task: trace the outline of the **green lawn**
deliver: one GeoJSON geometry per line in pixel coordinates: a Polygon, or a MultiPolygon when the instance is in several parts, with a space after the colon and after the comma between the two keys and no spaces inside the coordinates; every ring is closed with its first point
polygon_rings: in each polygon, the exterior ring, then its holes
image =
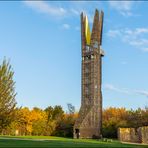
{"type": "Polygon", "coordinates": [[[86,148],[95,147],[99,147],[110,148],[117,147],[134,148],[142,148],[146,147],[148,148],[148,146],[136,145],[127,144],[123,144],[118,141],[108,142],[104,142],[97,140],[93,140],[75,139],[63,138],[47,136],[23,136],[19,137],[7,136],[0,136],[0,147],[4,147],[2,148],[9,147],[49,147],[60,148],[58,147],[67,148],[73,148],[71,147],[81,148],[85,147],[86,148]],[[7,139],[8,138],[10,139],[7,139]]]}

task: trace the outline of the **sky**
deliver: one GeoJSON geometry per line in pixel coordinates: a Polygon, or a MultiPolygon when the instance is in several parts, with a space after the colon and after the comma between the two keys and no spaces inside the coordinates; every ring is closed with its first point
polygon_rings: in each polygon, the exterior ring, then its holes
{"type": "Polygon", "coordinates": [[[104,19],[103,34],[102,47],[105,52],[102,65],[102,81],[103,103],[103,108],[111,107],[124,107],[128,109],[136,109],[140,107],[143,108],[148,105],[148,21],[147,17],[148,11],[147,7],[148,2],[144,1],[96,1],[92,2],[86,1],[12,1],[0,1],[0,63],[5,57],[9,59],[15,73],[14,77],[17,95],[16,100],[19,106],[27,106],[30,108],[36,107],[45,108],[49,106],[61,105],[67,111],[67,103],[72,103],[78,112],[81,100],[81,45],[80,14],[82,11],[86,13],[88,17],[91,28],[95,9],[102,10],[104,11],[104,19]]]}

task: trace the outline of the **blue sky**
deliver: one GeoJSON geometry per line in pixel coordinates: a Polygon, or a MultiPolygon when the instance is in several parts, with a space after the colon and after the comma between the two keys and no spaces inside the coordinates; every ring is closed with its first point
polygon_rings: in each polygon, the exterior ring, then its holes
{"type": "Polygon", "coordinates": [[[103,77],[102,87],[103,95],[103,107],[105,108],[110,106],[117,107],[135,108],[148,106],[148,71],[147,67],[148,63],[148,21],[147,17],[148,11],[147,6],[148,2],[122,1],[104,1],[88,2],[82,1],[78,2],[74,1],[70,2],[57,2],[43,1],[28,1],[12,2],[0,2],[0,17],[1,21],[0,26],[0,62],[5,57],[9,58],[15,72],[16,90],[18,94],[16,98],[19,106],[27,106],[31,108],[35,106],[43,108],[47,107],[49,105],[62,105],[66,111],[66,103],[72,103],[76,108],[78,110],[80,106],[81,96],[81,49],[80,26],[80,14],[83,10],[88,16],[90,25],[91,27],[95,8],[104,10],[104,18],[103,41],[102,47],[105,52],[105,56],[103,59],[102,73],[103,77]]]}

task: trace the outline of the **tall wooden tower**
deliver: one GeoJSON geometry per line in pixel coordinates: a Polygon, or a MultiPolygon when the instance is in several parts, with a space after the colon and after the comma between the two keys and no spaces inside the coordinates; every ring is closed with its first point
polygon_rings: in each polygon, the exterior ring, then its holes
{"type": "Polygon", "coordinates": [[[93,23],[92,32],[90,32],[90,29],[87,16],[83,13],[81,13],[81,39],[82,47],[81,45],[82,51],[82,70],[81,89],[82,93],[81,98],[81,106],[78,117],[74,126],[74,138],[100,138],[101,136],[102,120],[102,102],[101,81],[101,67],[102,63],[101,62],[102,56],[104,56],[104,52],[101,48],[102,40],[103,18],[103,13],[101,10],[100,14],[98,10],[97,11],[96,9],[93,23]]]}

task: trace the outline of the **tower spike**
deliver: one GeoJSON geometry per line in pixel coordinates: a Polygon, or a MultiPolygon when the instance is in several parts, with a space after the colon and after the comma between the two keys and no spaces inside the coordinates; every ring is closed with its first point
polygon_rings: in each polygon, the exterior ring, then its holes
{"type": "Polygon", "coordinates": [[[90,36],[91,36],[89,24],[87,14],[85,17],[85,33],[86,41],[87,45],[90,45],[90,36]]]}
{"type": "Polygon", "coordinates": [[[98,41],[99,43],[99,12],[96,8],[94,18],[92,31],[91,38],[91,45],[93,45],[95,41],[98,41]]]}
{"type": "Polygon", "coordinates": [[[99,42],[101,46],[102,44],[102,34],[103,26],[103,22],[104,14],[102,10],[99,17],[99,42]]]}

